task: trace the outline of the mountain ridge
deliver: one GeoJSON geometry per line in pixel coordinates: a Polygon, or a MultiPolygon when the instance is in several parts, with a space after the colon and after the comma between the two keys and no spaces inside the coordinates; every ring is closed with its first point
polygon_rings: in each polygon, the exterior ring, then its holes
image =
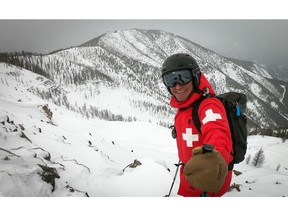
{"type": "MultiPolygon", "coordinates": [[[[169,107],[169,94],[161,79],[161,65],[165,58],[174,53],[183,52],[190,54],[196,59],[202,71],[218,94],[229,91],[239,91],[248,95],[248,106],[247,115],[256,124],[262,127],[267,126],[274,128],[288,126],[288,103],[286,91],[288,85],[286,81],[279,82],[271,76],[265,67],[252,63],[245,63],[224,57],[208,49],[179,36],[159,30],[150,30],[132,29],[130,30],[118,30],[101,35],[78,46],[70,48],[47,55],[33,56],[17,56],[23,65],[37,66],[47,74],[49,79],[63,87],[59,95],[52,95],[50,100],[66,100],[66,102],[58,102],[71,108],[77,101],[78,110],[91,107],[109,110],[117,115],[122,115],[126,118],[159,122],[167,126],[173,122],[173,115],[176,111],[169,107]],[[72,96],[75,92],[81,99],[81,103],[72,96]],[[112,96],[118,91],[123,91],[123,95],[112,96]],[[131,116],[124,110],[129,108],[131,116]],[[82,89],[77,94],[75,89],[82,89]],[[117,97],[124,98],[118,101],[117,97]],[[144,117],[145,112],[149,117],[144,117]],[[69,89],[66,93],[63,89],[69,89]]],[[[88,116],[92,118],[92,111],[90,110],[88,116]]]]}

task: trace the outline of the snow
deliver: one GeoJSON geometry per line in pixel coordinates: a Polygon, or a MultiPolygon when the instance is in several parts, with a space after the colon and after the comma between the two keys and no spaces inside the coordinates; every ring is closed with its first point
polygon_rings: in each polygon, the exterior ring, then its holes
{"type": "MultiPolygon", "coordinates": [[[[62,179],[59,183],[69,182],[69,185],[82,191],[89,191],[89,196],[160,196],[166,192],[169,187],[170,181],[163,185],[163,181],[155,181],[158,179],[170,179],[170,174],[165,167],[171,166],[176,159],[176,150],[169,130],[156,125],[144,122],[109,122],[98,120],[87,120],[71,112],[67,112],[59,107],[52,108],[53,112],[53,121],[56,126],[46,122],[46,117],[38,105],[23,105],[9,102],[1,99],[1,116],[3,120],[7,115],[16,125],[10,124],[6,121],[5,126],[1,130],[2,148],[11,150],[12,146],[13,153],[20,156],[28,170],[33,168],[33,163],[35,164],[40,162],[39,158],[31,160],[35,152],[34,148],[39,148],[43,149],[51,154],[51,161],[65,166],[65,173],[61,170],[59,165],[56,166],[62,179]],[[20,138],[20,132],[11,132],[18,124],[22,124],[25,128],[24,132],[32,142],[27,141],[20,138]],[[123,168],[134,161],[135,158],[143,164],[136,169],[129,168],[123,172],[123,168]],[[143,180],[136,179],[142,175],[143,180]],[[36,128],[41,128],[41,134],[36,128]],[[25,150],[17,149],[22,146],[25,150]],[[89,141],[92,143],[89,147],[89,141]],[[83,167],[77,164],[83,164],[83,167]],[[163,159],[163,154],[166,155],[163,159]]],[[[48,196],[35,191],[35,194],[30,194],[28,190],[19,191],[19,194],[7,190],[7,187],[1,188],[1,192],[6,196],[32,196],[36,195],[41,196],[48,196]]],[[[6,172],[11,174],[10,165],[13,171],[19,169],[19,158],[12,155],[8,163],[6,172]],[[12,162],[15,160],[15,168],[12,162]]],[[[1,160],[9,155],[1,151],[1,160]]],[[[67,196],[64,191],[59,191],[57,187],[56,192],[67,196]]],[[[37,157],[44,159],[38,152],[37,157]]],[[[26,169],[24,173],[30,173],[26,169]]],[[[54,193],[49,195],[54,197],[54,193]]]]}
{"type": "Polygon", "coordinates": [[[284,85],[280,85],[283,89],[283,93],[281,98],[280,99],[281,103],[283,103],[283,100],[285,96],[286,92],[286,87],[284,85]]]}
{"type": "Polygon", "coordinates": [[[274,79],[273,78],[265,68],[264,70],[265,66],[263,65],[259,65],[254,63],[253,66],[255,68],[255,72],[257,75],[257,72],[260,76],[265,77],[270,79],[274,79]]]}
{"type": "MultiPolygon", "coordinates": [[[[235,189],[225,194],[221,201],[225,200],[224,204],[217,200],[202,202],[194,198],[182,199],[176,194],[179,186],[179,176],[177,176],[170,198],[163,198],[169,191],[176,168],[173,164],[178,162],[177,151],[175,142],[172,138],[170,129],[154,124],[142,121],[132,122],[112,122],[96,119],[87,119],[78,114],[41,99],[30,92],[14,78],[9,78],[9,85],[6,84],[8,69],[1,68],[0,97],[0,126],[0,192],[2,208],[20,213],[30,205],[32,205],[30,211],[42,204],[34,199],[28,203],[26,199],[15,198],[12,202],[20,207],[15,208],[6,197],[54,197],[53,201],[45,199],[45,203],[52,204],[56,207],[64,205],[59,197],[84,197],[88,195],[95,199],[69,199],[68,203],[69,209],[77,208],[72,214],[86,214],[90,206],[97,206],[90,211],[96,212],[101,211],[106,213],[123,210],[125,213],[130,209],[138,208],[141,215],[154,213],[174,215],[179,213],[178,209],[182,207],[192,212],[196,204],[209,213],[215,208],[227,208],[227,205],[235,206],[235,201],[231,197],[246,197],[245,205],[250,206],[257,200],[249,198],[269,197],[279,198],[288,195],[288,141],[283,142],[280,138],[256,136],[249,137],[247,156],[253,156],[262,147],[264,151],[266,161],[262,167],[258,168],[244,162],[235,166],[235,170],[242,172],[239,176],[233,175],[232,183],[240,184],[240,193],[235,189]],[[43,171],[39,165],[55,168],[60,178],[55,178],[55,187],[53,192],[53,184],[44,182],[40,175],[43,171]],[[42,107],[47,104],[53,113],[52,120],[48,118],[42,107]],[[136,159],[142,164],[135,167],[128,167],[136,159]],[[207,204],[211,205],[210,210],[205,208],[207,204]],[[276,172],[276,167],[280,164],[280,169],[276,172]],[[29,139],[23,138],[24,133],[29,139]],[[131,197],[138,198],[131,201],[131,197]]],[[[283,208],[282,200],[276,199],[277,209],[283,208]]],[[[268,204],[261,205],[267,201],[262,199],[260,207],[268,209],[268,204]]],[[[42,210],[35,211],[42,214],[49,214],[42,210]]],[[[21,79],[26,79],[29,73],[21,79]]],[[[65,216],[69,210],[65,209],[65,216]]],[[[239,203],[239,208],[243,207],[239,203]]]]}

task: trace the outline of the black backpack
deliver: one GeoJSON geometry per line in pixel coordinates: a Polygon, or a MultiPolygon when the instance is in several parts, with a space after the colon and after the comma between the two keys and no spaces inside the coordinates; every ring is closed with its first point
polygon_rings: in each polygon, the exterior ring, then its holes
{"type": "Polygon", "coordinates": [[[202,134],[200,126],[201,126],[198,114],[199,104],[206,98],[211,97],[215,97],[219,99],[224,105],[229,123],[232,138],[233,146],[233,161],[229,165],[227,169],[232,170],[235,163],[239,163],[244,160],[247,148],[247,118],[244,113],[246,109],[247,97],[245,94],[234,92],[229,92],[215,96],[210,95],[202,96],[199,100],[194,103],[192,114],[193,121],[196,127],[200,134],[202,134]]]}

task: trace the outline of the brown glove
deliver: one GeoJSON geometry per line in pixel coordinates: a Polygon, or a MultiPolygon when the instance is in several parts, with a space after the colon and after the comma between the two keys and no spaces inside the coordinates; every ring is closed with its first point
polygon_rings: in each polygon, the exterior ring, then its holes
{"type": "Polygon", "coordinates": [[[186,177],[189,183],[193,186],[203,191],[210,192],[218,192],[221,188],[225,180],[228,171],[228,167],[225,160],[219,152],[215,150],[210,150],[212,151],[207,153],[203,152],[203,147],[198,147],[192,150],[193,157],[186,163],[183,170],[186,177]]]}

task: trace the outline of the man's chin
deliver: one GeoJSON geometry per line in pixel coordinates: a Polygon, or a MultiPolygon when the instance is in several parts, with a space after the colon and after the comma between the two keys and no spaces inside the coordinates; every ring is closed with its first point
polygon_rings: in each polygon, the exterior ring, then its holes
{"type": "Polygon", "coordinates": [[[174,97],[178,100],[176,101],[182,102],[186,100],[188,98],[186,96],[182,95],[174,95],[174,97]]]}

